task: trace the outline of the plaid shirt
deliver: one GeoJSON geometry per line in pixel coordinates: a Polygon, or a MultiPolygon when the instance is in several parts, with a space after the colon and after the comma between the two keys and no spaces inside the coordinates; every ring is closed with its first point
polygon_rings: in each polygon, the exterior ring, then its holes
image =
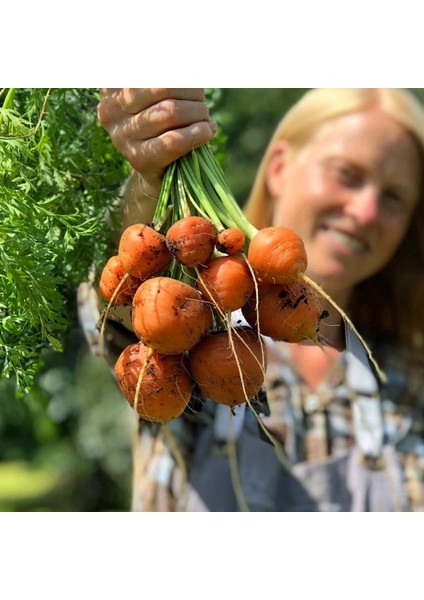
{"type": "MultiPolygon", "coordinates": [[[[282,442],[292,463],[322,461],[330,457],[341,456],[356,445],[352,406],[355,401],[355,393],[346,382],[346,355],[342,353],[327,376],[315,389],[311,389],[296,372],[291,362],[289,353],[282,351],[277,362],[269,365],[267,386],[271,415],[264,419],[267,425],[282,442]]],[[[395,447],[402,469],[410,510],[424,511],[424,359],[404,355],[389,348],[380,348],[378,361],[387,375],[388,383],[381,388],[380,398],[384,427],[384,443],[395,447]]]]}

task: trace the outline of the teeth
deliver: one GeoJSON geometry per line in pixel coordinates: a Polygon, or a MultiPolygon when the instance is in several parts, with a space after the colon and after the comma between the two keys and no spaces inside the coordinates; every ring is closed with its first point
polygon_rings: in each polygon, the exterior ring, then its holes
{"type": "Polygon", "coordinates": [[[365,250],[365,246],[363,242],[353,237],[338,230],[330,229],[329,228],[328,232],[333,238],[334,240],[343,244],[350,248],[354,251],[360,252],[365,250]]]}

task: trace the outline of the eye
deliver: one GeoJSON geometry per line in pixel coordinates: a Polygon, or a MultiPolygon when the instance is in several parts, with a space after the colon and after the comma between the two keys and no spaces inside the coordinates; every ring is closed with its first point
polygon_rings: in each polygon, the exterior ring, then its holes
{"type": "Polygon", "coordinates": [[[416,204],[413,193],[409,189],[402,186],[393,186],[385,189],[383,188],[381,193],[381,197],[383,204],[387,209],[396,210],[401,210],[412,213],[416,204]]]}
{"type": "Polygon", "coordinates": [[[340,184],[346,187],[353,188],[357,188],[362,184],[363,180],[363,176],[360,170],[356,166],[348,165],[338,164],[335,169],[337,179],[340,184]]]}
{"type": "Polygon", "coordinates": [[[401,195],[397,190],[391,189],[386,189],[388,190],[383,190],[382,195],[384,201],[393,205],[402,205],[403,203],[403,199],[401,195]]]}

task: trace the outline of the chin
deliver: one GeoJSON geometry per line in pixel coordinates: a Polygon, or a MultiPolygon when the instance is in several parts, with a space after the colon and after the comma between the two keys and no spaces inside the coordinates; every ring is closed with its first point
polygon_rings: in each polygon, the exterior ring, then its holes
{"type": "Polygon", "coordinates": [[[323,270],[322,268],[315,270],[309,267],[307,271],[307,275],[327,291],[333,290],[336,291],[344,291],[351,288],[358,283],[357,276],[352,276],[351,272],[339,266],[338,268],[334,268],[323,270]]]}

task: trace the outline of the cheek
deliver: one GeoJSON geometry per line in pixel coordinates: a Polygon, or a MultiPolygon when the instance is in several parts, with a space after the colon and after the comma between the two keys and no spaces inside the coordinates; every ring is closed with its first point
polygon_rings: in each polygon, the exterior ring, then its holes
{"type": "Polygon", "coordinates": [[[323,214],[325,214],[334,209],[335,203],[333,200],[333,195],[321,185],[309,186],[300,185],[295,189],[287,190],[287,193],[275,203],[273,218],[273,225],[282,225],[293,228],[300,236],[311,235],[323,214]]]}
{"type": "Polygon", "coordinates": [[[387,256],[388,259],[392,258],[399,248],[408,230],[409,224],[405,223],[401,223],[398,221],[386,226],[386,234],[382,236],[385,243],[383,241],[384,252],[387,256]]]}
{"type": "Polygon", "coordinates": [[[328,183],[321,177],[307,170],[299,170],[288,179],[280,198],[276,201],[273,219],[273,225],[284,225],[293,229],[301,235],[309,231],[321,214],[333,208],[335,204],[334,198],[335,192],[328,183]]]}

